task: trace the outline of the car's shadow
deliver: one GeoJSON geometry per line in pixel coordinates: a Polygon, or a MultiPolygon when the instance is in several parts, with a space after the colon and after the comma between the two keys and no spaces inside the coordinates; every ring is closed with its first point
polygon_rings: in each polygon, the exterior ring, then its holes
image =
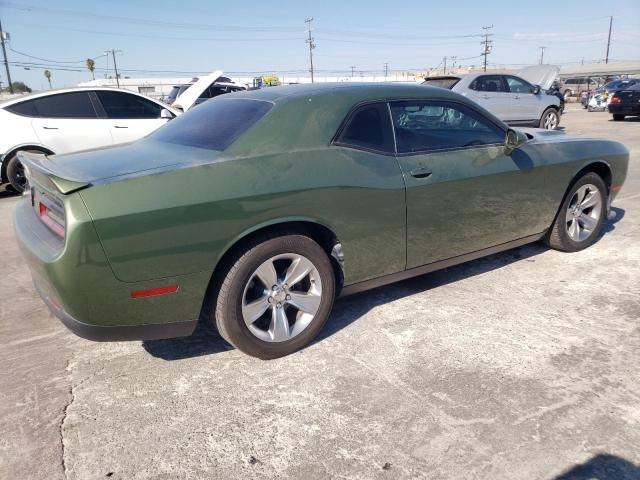
{"type": "Polygon", "coordinates": [[[599,454],[582,464],[576,465],[567,471],[555,477],[554,480],[640,480],[640,467],[627,459],[615,455],[605,454],[599,454]]]}
{"type": "Polygon", "coordinates": [[[19,192],[15,191],[12,187],[8,185],[3,185],[5,186],[0,187],[0,199],[5,198],[13,197],[17,197],[21,195],[19,192]]]}
{"type": "MultiPolygon", "coordinates": [[[[629,123],[636,122],[640,122],[640,116],[627,116],[629,117],[625,117],[625,119],[621,121],[615,121],[615,123],[622,123],[626,122],[629,123]]],[[[614,122],[613,118],[611,118],[607,121],[614,122]]]]}
{"type": "MultiPolygon", "coordinates": [[[[328,323],[313,343],[321,341],[348,326],[376,307],[414,294],[431,290],[458,281],[495,270],[519,261],[536,262],[535,257],[548,250],[546,246],[538,242],[452,267],[371,290],[337,300],[328,323]]],[[[191,336],[171,339],[147,341],[142,342],[143,348],[152,356],[166,360],[177,360],[222,352],[233,349],[210,327],[201,322],[191,336]]],[[[615,229],[615,224],[624,217],[625,210],[614,207],[615,217],[607,221],[602,235],[615,229]]]]}

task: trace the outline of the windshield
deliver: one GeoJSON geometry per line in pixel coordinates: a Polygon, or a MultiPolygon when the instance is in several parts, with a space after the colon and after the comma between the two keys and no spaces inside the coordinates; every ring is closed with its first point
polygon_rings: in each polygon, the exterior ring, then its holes
{"type": "Polygon", "coordinates": [[[205,102],[171,121],[148,137],[152,140],[221,151],[225,150],[241,135],[264,116],[272,107],[271,103],[259,100],[247,99],[230,99],[216,98],[216,99],[205,102]]]}
{"type": "Polygon", "coordinates": [[[180,86],[173,86],[172,90],[170,92],[167,97],[167,103],[172,104],[176,100],[178,96],[188,88],[188,85],[182,85],[180,86]]]}
{"type": "Polygon", "coordinates": [[[439,87],[449,89],[453,88],[454,85],[459,82],[460,78],[456,77],[447,77],[445,78],[425,78],[423,84],[426,85],[439,87]]]}

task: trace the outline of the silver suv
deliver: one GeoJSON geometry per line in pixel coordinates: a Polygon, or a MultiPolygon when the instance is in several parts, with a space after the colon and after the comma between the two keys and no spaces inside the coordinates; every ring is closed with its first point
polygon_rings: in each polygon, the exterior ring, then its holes
{"type": "Polygon", "coordinates": [[[557,76],[557,67],[541,65],[521,70],[519,76],[507,74],[478,73],[425,78],[423,84],[447,88],[468,97],[488,110],[506,123],[516,126],[532,126],[552,130],[558,127],[561,115],[560,100],[557,96],[544,93],[551,87],[557,76]]]}

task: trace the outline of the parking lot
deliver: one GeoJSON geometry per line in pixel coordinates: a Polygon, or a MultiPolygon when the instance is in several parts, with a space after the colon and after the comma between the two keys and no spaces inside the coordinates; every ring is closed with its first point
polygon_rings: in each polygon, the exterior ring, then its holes
{"type": "Polygon", "coordinates": [[[615,219],[609,222],[603,237],[593,247],[575,254],[560,253],[536,244],[340,300],[320,338],[305,350],[274,361],[259,361],[232,349],[213,334],[199,330],[190,338],[144,342],[94,343],[75,337],[50,315],[36,293],[13,236],[11,216],[17,198],[5,191],[0,196],[0,237],[3,247],[0,323],[0,478],[33,479],[291,478],[586,479],[640,479],[640,242],[640,118],[614,123],[607,113],[588,113],[572,103],[561,120],[566,133],[621,140],[632,153],[628,180],[614,204],[615,219]]]}

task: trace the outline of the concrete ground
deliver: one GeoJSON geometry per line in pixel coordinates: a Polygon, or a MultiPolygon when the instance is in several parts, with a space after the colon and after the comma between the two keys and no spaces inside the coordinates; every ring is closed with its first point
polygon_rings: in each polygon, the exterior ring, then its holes
{"type": "Polygon", "coordinates": [[[220,339],[198,331],[191,339],[103,344],[78,339],[50,316],[34,290],[15,243],[10,220],[16,197],[0,197],[0,240],[4,259],[0,287],[0,478],[31,479],[331,478],[546,479],[640,480],[640,121],[612,122],[608,113],[588,113],[571,104],[562,122],[568,133],[618,139],[633,152],[628,181],[614,204],[617,217],[598,244],[578,254],[558,253],[536,244],[339,301],[321,339],[300,353],[274,361],[258,361],[231,349],[220,339]]]}

